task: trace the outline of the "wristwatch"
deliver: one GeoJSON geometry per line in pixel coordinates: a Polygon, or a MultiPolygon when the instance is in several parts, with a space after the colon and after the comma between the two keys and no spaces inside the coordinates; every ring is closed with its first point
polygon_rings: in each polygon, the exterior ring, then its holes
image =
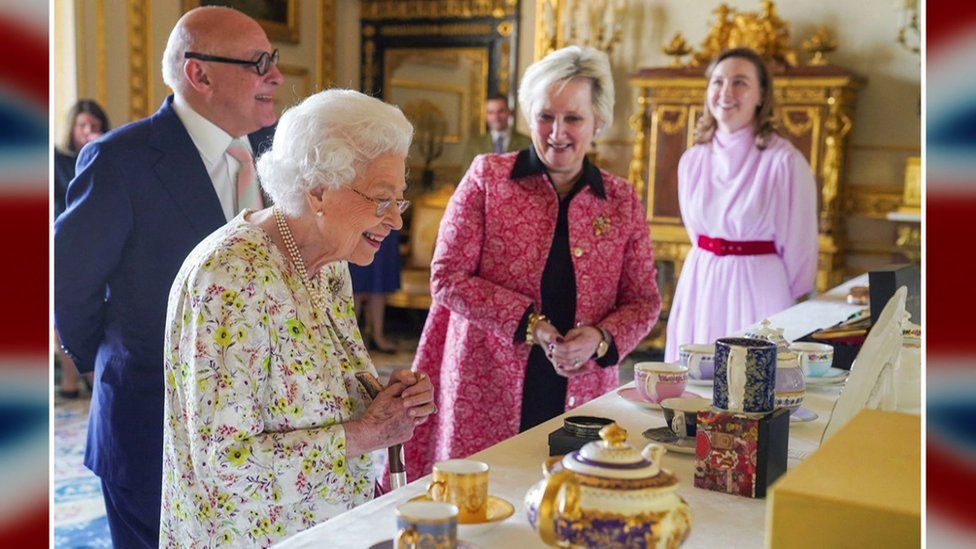
{"type": "Polygon", "coordinates": [[[608,331],[600,327],[596,327],[601,333],[602,337],[596,349],[595,358],[599,359],[605,356],[609,350],[612,336],[610,335],[608,331]]]}

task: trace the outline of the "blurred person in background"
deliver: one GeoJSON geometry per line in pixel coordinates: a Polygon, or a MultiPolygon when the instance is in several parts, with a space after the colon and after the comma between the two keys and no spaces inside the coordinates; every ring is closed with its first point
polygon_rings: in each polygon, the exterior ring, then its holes
{"type": "Polygon", "coordinates": [[[174,26],[163,54],[162,79],[174,92],[153,116],[114,130],[81,150],[76,175],[68,187],[66,209],[55,225],[54,324],[64,348],[82,372],[95,372],[85,463],[100,478],[113,544],[117,547],[157,547],[159,539],[163,446],[163,350],[167,300],[173,281],[186,256],[198,243],[246,207],[263,203],[254,175],[252,154],[268,144],[277,117],[272,98],[283,78],[277,67],[277,54],[258,22],[239,12],[225,7],[202,7],[186,12],[174,26]]]}
{"type": "MultiPolygon", "coordinates": [[[[89,99],[80,99],[69,110],[66,119],[67,131],[60,145],[54,148],[54,218],[56,219],[65,211],[67,187],[75,175],[75,166],[78,154],[85,145],[96,140],[111,129],[107,115],[96,101],[89,99]]],[[[91,390],[91,372],[81,378],[72,359],[62,351],[56,339],[55,357],[60,369],[60,381],[58,393],[62,398],[73,399],[78,397],[80,393],[79,382],[83,379],[91,390]]]]}
{"type": "Polygon", "coordinates": [[[69,110],[66,118],[67,122],[67,132],[60,144],[55,147],[54,176],[54,211],[55,219],[65,211],[67,189],[68,185],[75,175],[75,166],[78,154],[85,145],[99,138],[111,129],[108,117],[100,105],[92,99],[80,99],[69,110]]]}
{"type": "Polygon", "coordinates": [[[486,123],[488,131],[483,135],[477,135],[471,136],[466,144],[461,164],[463,168],[469,167],[474,158],[479,154],[512,152],[527,149],[532,142],[529,137],[515,130],[511,120],[512,114],[506,95],[496,94],[489,97],[486,102],[486,123]]]}
{"type": "Polygon", "coordinates": [[[372,264],[365,266],[350,264],[349,269],[352,281],[357,313],[362,318],[363,334],[368,349],[385,354],[394,354],[397,350],[395,344],[386,338],[385,325],[386,297],[400,288],[401,280],[401,262],[398,230],[392,230],[390,234],[385,238],[372,264]]]}

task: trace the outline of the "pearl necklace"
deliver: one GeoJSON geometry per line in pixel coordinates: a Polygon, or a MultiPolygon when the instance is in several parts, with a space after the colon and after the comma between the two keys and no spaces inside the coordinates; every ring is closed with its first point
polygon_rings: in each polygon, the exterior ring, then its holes
{"type": "Polygon", "coordinates": [[[317,285],[313,285],[309,277],[308,272],[292,233],[279,207],[275,206],[272,208],[275,217],[278,229],[287,250],[302,282],[313,298],[313,303],[319,306],[320,309],[325,310],[323,306],[324,301],[321,290],[317,285]]]}

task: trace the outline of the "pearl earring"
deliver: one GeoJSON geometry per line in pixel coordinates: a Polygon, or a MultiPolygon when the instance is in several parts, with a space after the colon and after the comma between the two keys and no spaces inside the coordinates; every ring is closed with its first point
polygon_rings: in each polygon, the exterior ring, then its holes
{"type": "Polygon", "coordinates": [[[316,215],[319,217],[323,217],[324,215],[322,211],[320,210],[316,212],[316,215]]]}

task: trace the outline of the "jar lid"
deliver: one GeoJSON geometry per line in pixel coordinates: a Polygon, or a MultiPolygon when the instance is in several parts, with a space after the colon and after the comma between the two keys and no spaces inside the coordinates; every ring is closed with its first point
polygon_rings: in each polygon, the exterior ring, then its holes
{"type": "Polygon", "coordinates": [[[599,433],[602,428],[613,423],[613,420],[607,418],[591,416],[571,416],[564,419],[564,430],[571,435],[578,437],[599,440],[599,433]]]}
{"type": "Polygon", "coordinates": [[[599,434],[602,440],[588,443],[581,450],[571,453],[564,457],[563,464],[565,468],[577,473],[611,479],[645,479],[657,476],[661,473],[660,462],[665,450],[663,447],[650,443],[641,453],[627,442],[627,431],[614,422],[600,430],[599,434]]]}

